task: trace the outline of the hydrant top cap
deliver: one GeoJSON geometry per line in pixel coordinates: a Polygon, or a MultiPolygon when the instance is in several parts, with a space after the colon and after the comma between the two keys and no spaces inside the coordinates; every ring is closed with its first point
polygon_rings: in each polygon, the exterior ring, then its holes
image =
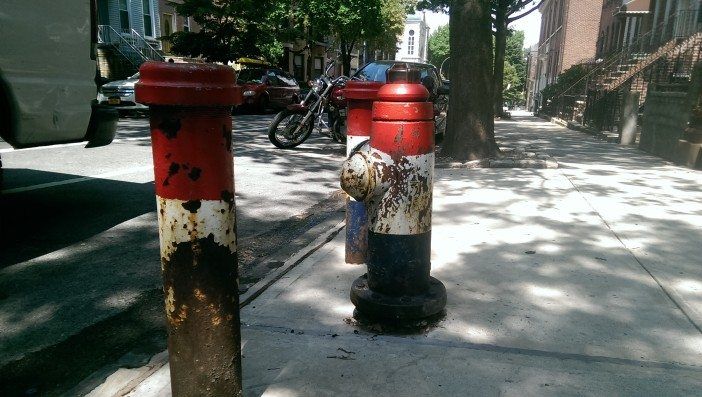
{"type": "Polygon", "coordinates": [[[139,82],[135,86],[136,101],[148,105],[185,106],[231,106],[242,103],[242,94],[241,87],[235,84],[235,73],[231,67],[220,65],[159,62],[146,62],[141,66],[139,82]]]}
{"type": "Polygon", "coordinates": [[[430,94],[424,85],[413,83],[394,83],[392,84],[387,84],[380,88],[377,95],[378,101],[387,102],[425,102],[429,98],[430,94]]]}
{"type": "Polygon", "coordinates": [[[420,83],[421,77],[420,70],[410,65],[405,63],[406,64],[396,64],[389,68],[386,72],[386,81],[389,83],[420,83]]]}

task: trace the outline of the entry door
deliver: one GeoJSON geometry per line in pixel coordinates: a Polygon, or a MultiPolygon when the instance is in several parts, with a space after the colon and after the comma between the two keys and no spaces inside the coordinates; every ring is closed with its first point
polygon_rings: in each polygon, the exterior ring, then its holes
{"type": "MultiPolygon", "coordinates": [[[[162,23],[161,29],[163,36],[167,36],[173,33],[175,25],[175,15],[167,13],[163,13],[161,20],[161,25],[162,23]]],[[[162,41],[164,53],[169,54],[171,53],[171,41],[164,39],[162,41]]]]}

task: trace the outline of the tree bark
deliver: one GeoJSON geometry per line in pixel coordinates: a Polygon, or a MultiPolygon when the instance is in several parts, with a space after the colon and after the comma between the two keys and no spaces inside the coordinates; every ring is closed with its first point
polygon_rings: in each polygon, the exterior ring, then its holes
{"type": "Polygon", "coordinates": [[[508,32],[507,5],[505,0],[500,0],[495,12],[495,50],[494,73],[494,98],[495,114],[499,116],[503,114],[503,110],[504,100],[503,96],[504,86],[504,71],[506,44],[508,32]]]}
{"type": "Polygon", "coordinates": [[[492,33],[491,22],[491,0],[452,0],[450,7],[450,45],[451,51],[450,68],[454,73],[452,83],[446,133],[443,146],[442,155],[461,161],[480,159],[495,156],[499,150],[494,138],[494,99],[492,33]]]}
{"type": "Polygon", "coordinates": [[[343,74],[350,77],[351,55],[352,50],[353,52],[353,47],[354,43],[348,43],[342,39],[340,46],[341,52],[342,64],[343,74]]]}

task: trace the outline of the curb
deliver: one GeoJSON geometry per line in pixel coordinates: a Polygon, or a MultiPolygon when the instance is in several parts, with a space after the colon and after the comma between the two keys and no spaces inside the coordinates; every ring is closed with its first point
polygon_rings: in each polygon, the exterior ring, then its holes
{"type": "Polygon", "coordinates": [[[503,152],[507,153],[506,157],[494,159],[481,159],[464,162],[452,161],[437,161],[435,168],[440,169],[464,169],[487,168],[512,168],[535,169],[557,169],[559,166],[557,161],[552,157],[547,154],[532,152],[527,151],[523,149],[508,149],[502,148],[503,152]]]}

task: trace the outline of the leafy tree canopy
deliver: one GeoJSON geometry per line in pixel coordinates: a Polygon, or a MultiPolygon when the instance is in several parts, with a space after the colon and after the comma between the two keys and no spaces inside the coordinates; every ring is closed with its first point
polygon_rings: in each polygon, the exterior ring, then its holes
{"type": "Polygon", "coordinates": [[[506,40],[505,59],[505,67],[503,85],[504,101],[514,103],[523,102],[524,93],[526,84],[526,68],[527,68],[524,49],[524,31],[511,31],[506,40]]]}
{"type": "Polygon", "coordinates": [[[583,78],[591,71],[593,66],[590,64],[579,64],[571,67],[560,74],[555,82],[547,86],[541,91],[542,103],[545,106],[559,95],[571,93],[570,94],[583,92],[587,83],[586,79],[583,78]]]}
{"type": "Polygon", "coordinates": [[[200,32],[176,32],[168,37],[173,45],[172,50],[177,53],[193,57],[203,57],[209,61],[224,62],[233,61],[243,56],[252,57],[262,57],[271,61],[279,58],[283,52],[279,34],[287,15],[286,2],[271,0],[183,0],[182,3],[171,2],[178,14],[191,17],[200,27],[200,32]]]}
{"type": "Polygon", "coordinates": [[[450,29],[448,24],[438,28],[430,35],[428,45],[428,61],[438,67],[440,67],[441,63],[449,56],[450,52],[450,43],[449,45],[450,29]]]}
{"type": "Polygon", "coordinates": [[[408,13],[412,13],[416,4],[416,0],[383,0],[381,6],[381,25],[380,33],[375,37],[368,40],[369,48],[373,50],[379,50],[391,53],[395,53],[397,50],[398,37],[403,33],[405,20],[408,13]]]}
{"type": "Polygon", "coordinates": [[[382,17],[383,0],[299,0],[301,8],[308,19],[312,29],[319,33],[333,37],[340,51],[345,73],[350,73],[351,54],[356,46],[364,42],[375,39],[381,35],[385,26],[382,17]]]}

